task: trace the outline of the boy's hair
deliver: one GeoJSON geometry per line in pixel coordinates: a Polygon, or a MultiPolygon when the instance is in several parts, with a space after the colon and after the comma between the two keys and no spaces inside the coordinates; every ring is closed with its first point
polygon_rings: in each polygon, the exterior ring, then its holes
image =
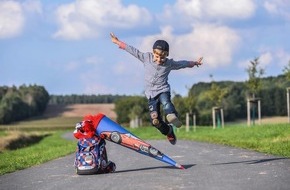
{"type": "Polygon", "coordinates": [[[167,57],[169,53],[166,51],[159,50],[158,52],[158,49],[153,49],[153,53],[158,55],[162,57],[167,57]]]}
{"type": "MultiPolygon", "coordinates": [[[[156,49],[158,49],[162,51],[162,52],[166,52],[167,56],[169,55],[169,44],[164,40],[157,40],[153,45],[153,50],[156,49]]],[[[165,56],[165,53],[164,54],[165,56]]]]}

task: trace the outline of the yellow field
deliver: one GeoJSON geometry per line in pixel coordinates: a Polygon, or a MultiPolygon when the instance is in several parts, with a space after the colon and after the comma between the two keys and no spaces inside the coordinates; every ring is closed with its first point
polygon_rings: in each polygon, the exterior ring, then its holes
{"type": "Polygon", "coordinates": [[[117,119],[116,118],[116,114],[114,110],[116,105],[112,104],[73,104],[71,105],[48,105],[48,106],[44,114],[44,117],[82,117],[88,114],[93,114],[102,113],[104,114],[113,120],[117,119]]]}

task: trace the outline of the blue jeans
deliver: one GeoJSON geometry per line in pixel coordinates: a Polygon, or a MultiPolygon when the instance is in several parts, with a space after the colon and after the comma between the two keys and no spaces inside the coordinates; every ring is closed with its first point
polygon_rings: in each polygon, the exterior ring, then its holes
{"type": "Polygon", "coordinates": [[[162,119],[160,108],[162,104],[162,106],[165,114],[166,115],[173,113],[177,114],[176,110],[172,102],[171,101],[171,96],[170,92],[164,92],[162,93],[161,93],[155,97],[148,100],[148,104],[149,108],[150,118],[152,125],[156,127],[162,134],[166,135],[168,134],[170,129],[166,122],[162,119]],[[155,121],[155,122],[152,120],[156,120],[156,118],[158,122],[155,121]]]}

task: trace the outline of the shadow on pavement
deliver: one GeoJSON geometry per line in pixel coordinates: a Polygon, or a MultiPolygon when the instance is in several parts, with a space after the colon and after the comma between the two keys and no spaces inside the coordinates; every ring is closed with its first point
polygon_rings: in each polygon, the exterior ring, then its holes
{"type": "Polygon", "coordinates": [[[279,157],[281,158],[272,158],[266,159],[250,160],[243,161],[231,162],[224,163],[210,164],[213,165],[219,165],[234,164],[244,163],[249,164],[257,164],[267,162],[286,159],[288,158],[279,157]]]}
{"type": "MultiPolygon", "coordinates": [[[[179,170],[181,169],[171,166],[156,166],[158,167],[153,167],[141,168],[126,170],[122,170],[114,172],[115,173],[123,173],[127,172],[142,171],[146,170],[161,169],[163,168],[168,169],[175,169],[179,170]]],[[[196,165],[194,164],[186,164],[188,165],[183,165],[185,169],[191,168],[192,167],[196,165]]]]}

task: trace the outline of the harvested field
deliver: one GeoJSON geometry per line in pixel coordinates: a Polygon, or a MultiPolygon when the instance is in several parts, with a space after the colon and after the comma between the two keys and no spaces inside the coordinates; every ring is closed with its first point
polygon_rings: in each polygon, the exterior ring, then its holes
{"type": "Polygon", "coordinates": [[[93,114],[102,113],[113,120],[116,120],[116,114],[114,110],[115,106],[114,104],[73,104],[71,105],[48,105],[48,106],[44,114],[45,117],[82,117],[89,114],[93,114]]]}
{"type": "MultiPolygon", "coordinates": [[[[286,116],[275,116],[271,117],[265,117],[261,119],[261,123],[264,124],[274,124],[287,123],[288,121],[288,117],[286,116]]],[[[257,122],[259,121],[257,120],[256,120],[257,122]]]]}

